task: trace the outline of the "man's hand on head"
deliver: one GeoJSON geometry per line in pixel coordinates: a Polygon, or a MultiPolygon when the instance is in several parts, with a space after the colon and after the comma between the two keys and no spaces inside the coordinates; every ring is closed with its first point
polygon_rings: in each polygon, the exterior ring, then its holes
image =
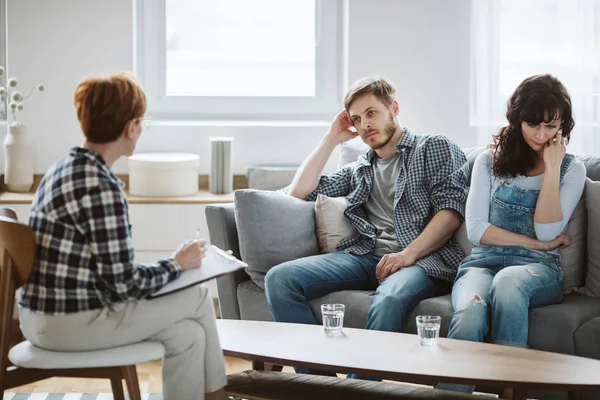
{"type": "Polygon", "coordinates": [[[339,113],[335,117],[331,124],[330,129],[327,135],[330,138],[337,144],[345,142],[359,136],[355,129],[350,129],[354,127],[352,120],[349,113],[345,109],[339,113]]]}

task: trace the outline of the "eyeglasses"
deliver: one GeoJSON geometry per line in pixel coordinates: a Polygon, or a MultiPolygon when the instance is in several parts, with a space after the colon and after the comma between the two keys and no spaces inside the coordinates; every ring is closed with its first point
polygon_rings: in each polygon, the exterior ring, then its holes
{"type": "Polygon", "coordinates": [[[150,125],[152,121],[151,118],[152,117],[143,117],[139,119],[139,123],[142,131],[146,130],[150,125]]]}

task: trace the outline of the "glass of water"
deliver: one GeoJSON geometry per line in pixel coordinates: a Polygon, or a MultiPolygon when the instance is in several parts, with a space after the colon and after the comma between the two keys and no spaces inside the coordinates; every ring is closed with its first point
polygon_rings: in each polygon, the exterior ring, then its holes
{"type": "Polygon", "coordinates": [[[321,306],[323,326],[326,333],[338,333],[342,331],[345,308],[345,304],[322,304],[321,306]]]}
{"type": "Polygon", "coordinates": [[[441,323],[441,316],[436,316],[423,315],[416,317],[416,321],[419,340],[422,346],[433,346],[437,345],[437,340],[439,336],[439,332],[441,323]]]}

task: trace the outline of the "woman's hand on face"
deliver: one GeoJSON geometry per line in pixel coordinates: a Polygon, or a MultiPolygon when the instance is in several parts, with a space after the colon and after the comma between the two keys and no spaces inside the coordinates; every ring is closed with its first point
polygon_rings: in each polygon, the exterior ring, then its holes
{"type": "Polygon", "coordinates": [[[566,146],[565,139],[560,132],[556,136],[547,143],[543,153],[543,160],[546,168],[560,168],[561,164],[566,153],[566,146]]]}
{"type": "Polygon", "coordinates": [[[200,267],[206,251],[205,246],[207,242],[203,239],[197,239],[186,242],[177,249],[172,256],[180,265],[183,271],[198,268],[200,267]]]}

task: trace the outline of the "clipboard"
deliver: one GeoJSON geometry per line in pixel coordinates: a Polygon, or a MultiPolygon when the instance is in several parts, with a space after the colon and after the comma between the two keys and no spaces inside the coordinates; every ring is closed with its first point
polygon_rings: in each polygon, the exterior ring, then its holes
{"type": "Polygon", "coordinates": [[[196,269],[183,271],[178,278],[166,284],[147,298],[151,299],[170,294],[210,280],[223,275],[228,274],[247,267],[248,265],[228,253],[213,245],[206,246],[205,258],[203,259],[201,267],[196,269]]]}

